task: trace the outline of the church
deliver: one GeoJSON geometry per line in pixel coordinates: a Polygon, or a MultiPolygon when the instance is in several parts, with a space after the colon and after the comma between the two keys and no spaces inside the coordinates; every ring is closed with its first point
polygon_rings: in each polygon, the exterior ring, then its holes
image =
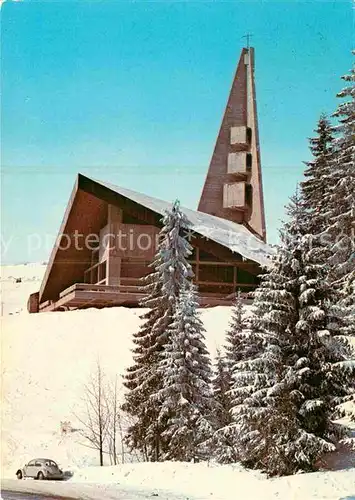
{"type": "MultiPolygon", "coordinates": [[[[260,275],[269,262],[272,251],[266,242],[266,234],[254,72],[254,49],[249,47],[242,50],[197,210],[181,207],[191,224],[187,237],[194,249],[189,259],[194,273],[194,281],[199,288],[201,306],[230,305],[239,289],[245,297],[258,285],[260,275]]],[[[28,298],[28,312],[62,311],[92,307],[137,306],[143,296],[139,280],[151,271],[150,264],[154,256],[162,223],[162,215],[171,207],[171,203],[99,180],[90,178],[78,173],[50,259],[39,291],[28,298]]]]}

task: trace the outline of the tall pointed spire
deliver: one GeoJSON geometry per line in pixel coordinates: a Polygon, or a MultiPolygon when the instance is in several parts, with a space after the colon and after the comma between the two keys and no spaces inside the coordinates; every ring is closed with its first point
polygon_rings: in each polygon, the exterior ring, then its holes
{"type": "Polygon", "coordinates": [[[243,48],[216,143],[200,200],[198,210],[207,213],[245,225],[263,240],[266,241],[266,233],[260,155],[254,76],[254,48],[243,48]]]}

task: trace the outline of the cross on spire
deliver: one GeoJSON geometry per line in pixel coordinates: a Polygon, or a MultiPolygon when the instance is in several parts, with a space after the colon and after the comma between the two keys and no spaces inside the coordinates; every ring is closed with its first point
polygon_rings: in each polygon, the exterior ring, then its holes
{"type": "Polygon", "coordinates": [[[251,33],[247,33],[247,34],[242,37],[242,38],[246,38],[247,42],[247,48],[249,51],[250,45],[250,39],[253,35],[251,33]]]}

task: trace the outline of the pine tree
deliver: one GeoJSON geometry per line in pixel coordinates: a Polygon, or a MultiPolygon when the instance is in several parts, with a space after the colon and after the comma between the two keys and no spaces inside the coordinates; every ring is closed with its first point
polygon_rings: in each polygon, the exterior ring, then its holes
{"type": "MultiPolygon", "coordinates": [[[[337,239],[336,229],[330,229],[330,193],[333,193],[335,179],[334,166],[339,153],[335,147],[334,130],[326,116],[321,115],[316,131],[317,136],[310,139],[310,147],[313,157],[312,161],[306,162],[307,168],[304,174],[306,178],[301,184],[301,194],[303,206],[303,234],[309,234],[309,244],[313,249],[313,254],[317,253],[319,262],[325,264],[335,258],[336,248],[329,239],[337,239]]],[[[344,318],[344,313],[340,293],[340,287],[333,287],[328,292],[328,301],[332,306],[328,307],[329,319],[328,328],[335,335],[345,328],[347,322],[344,318]]],[[[324,277],[324,269],[320,266],[320,277],[324,277]]]]}
{"type": "Polygon", "coordinates": [[[242,379],[238,378],[237,384],[235,384],[234,377],[240,377],[241,373],[234,374],[236,365],[239,361],[243,360],[248,361],[252,360],[260,348],[260,340],[256,334],[251,330],[251,325],[244,315],[243,306],[240,292],[238,292],[235,303],[232,310],[232,316],[230,324],[226,334],[225,357],[217,356],[217,374],[213,382],[215,398],[217,407],[217,428],[214,433],[211,442],[211,446],[214,450],[214,455],[217,461],[221,463],[232,463],[237,461],[239,457],[235,423],[232,414],[232,407],[244,399],[248,394],[249,382],[249,376],[244,369],[242,379]]]}
{"type": "Polygon", "coordinates": [[[135,420],[127,432],[127,441],[131,447],[141,451],[146,460],[156,461],[160,459],[164,450],[163,429],[160,425],[158,417],[159,409],[151,397],[162,388],[162,377],[158,370],[158,366],[167,340],[167,335],[174,316],[181,290],[187,287],[192,273],[191,267],[187,260],[193,249],[185,238],[183,232],[188,230],[189,222],[181,210],[178,202],[174,202],[171,212],[167,211],[163,218],[163,227],[160,233],[159,243],[156,257],[151,266],[153,270],[143,281],[144,298],[140,304],[149,310],[141,316],[143,323],[139,330],[133,337],[134,348],[133,353],[134,363],[126,372],[124,384],[128,390],[126,394],[123,409],[135,420]]]}
{"type": "Polygon", "coordinates": [[[332,255],[329,261],[333,285],[339,288],[346,280],[348,275],[354,270],[355,262],[354,257],[355,245],[355,120],[355,72],[354,67],[349,74],[342,77],[348,85],[336,97],[347,99],[338,108],[334,115],[340,123],[336,128],[337,136],[335,142],[335,155],[328,179],[329,187],[326,197],[328,227],[326,232],[330,239],[332,255]]]}
{"type": "Polygon", "coordinates": [[[229,367],[228,367],[226,359],[218,348],[216,356],[216,359],[214,367],[214,374],[212,382],[212,390],[216,408],[215,411],[215,419],[219,429],[231,423],[231,415],[230,411],[231,407],[231,400],[229,392],[231,387],[231,375],[229,367]]]}
{"type": "Polygon", "coordinates": [[[214,431],[208,443],[214,457],[219,463],[231,463],[236,462],[238,458],[237,451],[235,447],[234,431],[231,411],[232,405],[232,401],[230,392],[231,386],[231,371],[226,359],[218,349],[214,370],[214,376],[212,382],[212,388],[215,407],[215,417],[214,421],[215,427],[214,431]]]}
{"type": "MultiPolygon", "coordinates": [[[[328,186],[325,196],[325,205],[327,209],[325,215],[328,227],[324,231],[330,252],[327,259],[329,280],[331,284],[332,293],[330,310],[333,316],[332,330],[335,334],[350,337],[355,335],[355,295],[354,284],[355,262],[355,130],[355,72],[354,67],[347,76],[341,77],[348,85],[336,96],[346,101],[340,104],[334,115],[338,120],[338,126],[334,128],[337,134],[335,141],[334,155],[327,180],[328,186]]],[[[355,390],[355,379],[352,386],[353,393],[355,390]]],[[[347,343],[344,337],[343,343],[347,343]]]]}
{"type": "MultiPolygon", "coordinates": [[[[354,69],[350,74],[342,78],[349,84],[337,97],[347,98],[347,102],[341,104],[334,115],[340,119],[340,125],[336,127],[330,127],[329,122],[320,121],[318,128],[319,136],[311,142],[311,146],[318,146],[315,150],[311,147],[314,157],[314,161],[310,163],[306,175],[311,177],[302,184],[302,192],[308,218],[307,230],[311,233],[311,242],[314,255],[317,251],[320,264],[320,279],[324,273],[323,267],[327,269],[326,276],[329,282],[327,311],[328,317],[327,329],[334,335],[355,336],[355,330],[354,316],[355,310],[355,301],[353,284],[355,268],[355,210],[354,177],[355,173],[354,160],[355,155],[354,142],[355,135],[354,114],[355,107],[354,102],[354,69]],[[338,133],[336,139],[331,138],[334,133],[338,133]],[[319,203],[320,195],[323,195],[323,201],[319,203]],[[319,185],[323,186],[320,193],[318,188],[319,185]]],[[[346,339],[342,339],[343,344],[347,343],[346,339]]]]}
{"type": "Polygon", "coordinates": [[[181,293],[177,308],[174,315],[173,321],[169,329],[168,342],[165,347],[159,367],[160,374],[163,380],[163,387],[153,400],[161,403],[159,418],[164,424],[165,430],[164,435],[167,445],[165,459],[185,461],[198,460],[203,452],[203,444],[208,438],[211,432],[211,418],[213,407],[210,386],[212,373],[209,356],[205,343],[205,331],[197,310],[198,303],[196,292],[192,284],[181,293]]]}
{"type": "MultiPolygon", "coordinates": [[[[301,183],[302,196],[305,212],[305,222],[304,227],[311,236],[311,244],[315,252],[322,256],[323,264],[328,263],[329,269],[328,273],[332,286],[329,295],[329,313],[330,319],[328,327],[335,336],[341,333],[349,335],[351,329],[348,318],[349,312],[349,299],[345,291],[350,288],[345,286],[348,273],[355,268],[355,262],[352,258],[354,248],[355,224],[354,165],[354,100],[341,105],[335,115],[340,118],[340,126],[333,128],[323,114],[320,118],[317,129],[317,137],[310,139],[310,146],[314,159],[310,162],[306,163],[308,167],[305,172],[306,180],[301,183]],[[337,139],[333,137],[335,132],[339,135],[337,139]]],[[[354,85],[346,88],[340,93],[338,97],[354,97],[354,85]]],[[[343,79],[349,82],[354,81],[354,72],[343,79]]],[[[355,334],[355,325],[352,333],[355,334]]]]}
{"type": "Polygon", "coordinates": [[[313,235],[322,233],[326,228],[326,222],[325,213],[327,212],[326,197],[328,189],[328,181],[330,173],[331,165],[334,155],[334,144],[333,129],[327,117],[323,114],[319,119],[317,127],[315,131],[317,136],[309,139],[311,152],[313,156],[312,160],[304,163],[308,166],[304,173],[305,179],[301,184],[306,219],[307,221],[307,231],[313,235]]]}
{"type": "Polygon", "coordinates": [[[303,200],[296,196],[289,210],[290,222],[286,224],[281,235],[282,242],[272,269],[263,277],[261,286],[255,293],[256,322],[262,334],[263,350],[251,360],[237,362],[235,369],[235,385],[236,403],[233,410],[240,446],[242,461],[248,465],[262,468],[272,475],[294,473],[298,470],[312,470],[323,453],[334,449],[334,442],[338,437],[338,430],[331,420],[332,413],[337,402],[347,391],[353,367],[347,347],[337,342],[327,329],[329,314],[327,309],[329,285],[322,259],[322,252],[312,247],[312,241],[309,234],[305,233],[303,200]]]}
{"type": "Polygon", "coordinates": [[[242,358],[243,354],[240,349],[240,346],[243,339],[243,332],[247,327],[247,322],[244,316],[243,305],[240,291],[238,291],[235,303],[232,309],[232,316],[229,328],[226,333],[226,343],[225,347],[226,357],[226,361],[231,371],[236,362],[242,358]]]}
{"type": "MultiPolygon", "coordinates": [[[[343,324],[342,334],[348,337],[355,337],[355,269],[349,274],[344,282],[343,288],[341,292],[341,299],[339,305],[341,309],[341,314],[344,319],[343,324]]],[[[355,266],[355,253],[352,258],[354,261],[355,266]]]]}
{"type": "MultiPolygon", "coordinates": [[[[283,423],[287,418],[280,419],[276,422],[279,412],[272,410],[266,401],[268,391],[276,381],[276,370],[280,363],[280,349],[275,343],[285,330],[295,322],[292,293],[285,291],[285,277],[281,270],[283,265],[291,259],[280,251],[273,259],[273,264],[269,271],[261,277],[261,282],[254,294],[253,315],[251,319],[251,328],[244,337],[242,348],[242,356],[235,364],[233,368],[232,400],[233,406],[232,411],[234,427],[234,441],[239,453],[239,459],[244,465],[254,468],[262,468],[272,475],[273,471],[269,464],[264,461],[267,456],[271,457],[271,451],[274,446],[274,434],[277,429],[286,434],[283,423]]],[[[277,470],[281,473],[281,467],[277,470]]]]}

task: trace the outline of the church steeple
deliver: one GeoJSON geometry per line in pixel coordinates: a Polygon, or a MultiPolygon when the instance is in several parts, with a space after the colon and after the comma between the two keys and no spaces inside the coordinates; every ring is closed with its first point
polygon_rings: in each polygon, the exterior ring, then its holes
{"type": "Polygon", "coordinates": [[[214,150],[200,200],[198,210],[207,213],[245,225],[266,242],[266,234],[259,141],[254,74],[254,48],[243,48],[238,65],[214,150]]]}

